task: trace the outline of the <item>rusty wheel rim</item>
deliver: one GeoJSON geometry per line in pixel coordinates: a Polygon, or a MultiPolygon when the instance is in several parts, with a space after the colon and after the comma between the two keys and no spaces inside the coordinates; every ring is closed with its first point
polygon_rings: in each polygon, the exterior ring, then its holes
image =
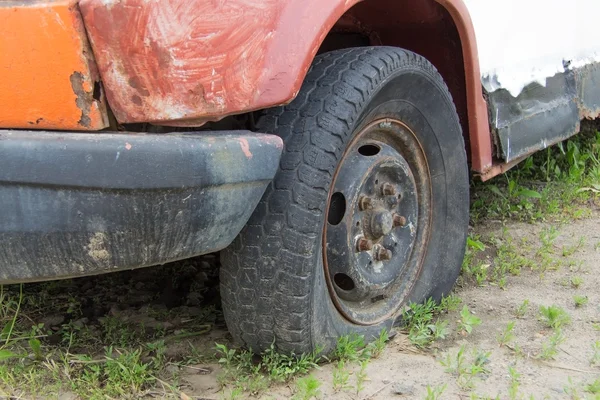
{"type": "Polygon", "coordinates": [[[359,131],[348,146],[335,172],[330,191],[323,230],[323,266],[330,296],[338,311],[350,322],[361,325],[373,325],[395,316],[402,307],[416,280],[422,265],[429,236],[431,213],[431,184],[429,170],[424,152],[419,141],[413,131],[401,121],[391,118],[384,118],[372,122],[359,131]]]}

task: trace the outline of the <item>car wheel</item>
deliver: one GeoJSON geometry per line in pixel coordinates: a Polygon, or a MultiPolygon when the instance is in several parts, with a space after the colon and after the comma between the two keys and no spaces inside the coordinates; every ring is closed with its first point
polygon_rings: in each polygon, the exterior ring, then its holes
{"type": "Polygon", "coordinates": [[[427,60],[409,51],[390,47],[367,47],[333,51],[317,56],[297,97],[288,105],[268,110],[258,123],[260,131],[279,135],[285,143],[279,170],[247,225],[229,248],[222,252],[221,292],[226,323],[235,341],[259,352],[274,344],[279,351],[298,354],[321,348],[326,352],[334,348],[338,336],[355,332],[369,340],[391,326],[409,302],[420,302],[430,297],[438,299],[451,290],[460,272],[468,226],[469,198],[468,168],[461,127],[452,98],[441,76],[427,60]]]}

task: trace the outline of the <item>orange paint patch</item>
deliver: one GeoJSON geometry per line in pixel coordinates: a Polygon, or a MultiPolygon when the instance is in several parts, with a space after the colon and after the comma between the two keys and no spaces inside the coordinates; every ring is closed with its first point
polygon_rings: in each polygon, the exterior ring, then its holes
{"type": "Polygon", "coordinates": [[[242,150],[247,158],[250,159],[253,157],[253,156],[250,150],[248,141],[246,139],[240,138],[239,140],[242,150]]]}
{"type": "Polygon", "coordinates": [[[78,130],[96,130],[104,128],[108,125],[105,100],[98,83],[99,79],[76,0],[23,1],[0,2],[0,87],[0,128],[11,128],[78,130]]]}

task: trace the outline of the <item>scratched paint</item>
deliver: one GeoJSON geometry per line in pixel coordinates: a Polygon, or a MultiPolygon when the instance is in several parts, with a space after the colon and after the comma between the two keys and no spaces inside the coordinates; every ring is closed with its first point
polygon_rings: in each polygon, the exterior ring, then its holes
{"type": "Polygon", "coordinates": [[[200,125],[209,120],[216,120],[230,114],[264,108],[289,101],[298,91],[307,70],[322,40],[339,17],[359,0],[336,1],[306,0],[241,0],[219,1],[191,0],[81,0],[80,7],[112,110],[119,121],[125,123],[149,121],[157,123],[175,125],[200,125]]]}
{"type": "Polygon", "coordinates": [[[563,0],[464,0],[469,10],[474,26],[478,44],[482,81],[486,89],[491,92],[501,88],[508,90],[514,97],[518,96],[526,86],[533,82],[546,86],[546,80],[556,74],[565,72],[565,64],[570,68],[578,68],[594,62],[600,62],[600,46],[597,23],[600,12],[600,0],[574,0],[567,2],[563,0]]]}

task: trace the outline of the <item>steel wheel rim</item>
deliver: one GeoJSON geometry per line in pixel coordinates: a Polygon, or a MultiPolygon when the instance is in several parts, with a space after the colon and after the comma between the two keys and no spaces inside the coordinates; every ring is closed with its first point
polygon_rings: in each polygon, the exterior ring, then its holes
{"type": "Polygon", "coordinates": [[[423,262],[431,221],[431,184],[429,170],[424,152],[416,135],[407,125],[394,118],[381,118],[367,125],[358,132],[348,146],[334,173],[327,205],[323,230],[323,262],[325,276],[330,296],[338,311],[350,322],[361,325],[371,325],[379,323],[398,313],[415,282],[423,262]]]}

